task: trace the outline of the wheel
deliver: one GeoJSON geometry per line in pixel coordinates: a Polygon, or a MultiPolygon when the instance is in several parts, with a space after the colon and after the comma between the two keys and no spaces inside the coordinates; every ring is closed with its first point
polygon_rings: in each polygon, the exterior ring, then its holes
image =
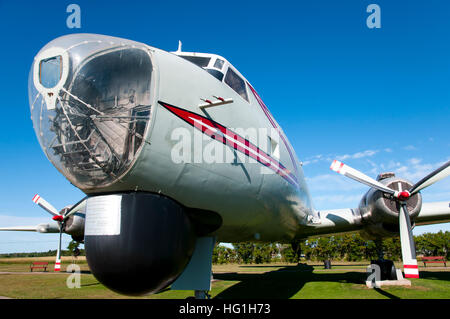
{"type": "Polygon", "coordinates": [[[372,260],[371,263],[374,264],[378,265],[380,268],[380,273],[381,271],[380,278],[382,280],[397,280],[396,269],[392,260],[372,260]]]}

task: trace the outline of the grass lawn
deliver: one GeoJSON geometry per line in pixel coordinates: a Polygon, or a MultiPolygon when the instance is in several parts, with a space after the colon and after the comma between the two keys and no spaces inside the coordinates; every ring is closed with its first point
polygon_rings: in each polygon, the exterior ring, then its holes
{"type": "MultiPolygon", "coordinates": [[[[247,265],[213,265],[214,279],[211,292],[212,298],[225,299],[245,299],[249,298],[276,299],[414,299],[450,299],[450,268],[434,267],[420,268],[420,279],[411,279],[412,287],[384,287],[380,289],[368,289],[365,285],[367,263],[333,263],[332,269],[326,271],[321,263],[308,263],[308,265],[282,264],[247,265]]],[[[46,299],[61,298],[68,299],[86,298],[90,299],[105,298],[131,298],[113,292],[103,286],[89,273],[87,262],[83,259],[76,261],[82,268],[81,289],[69,289],[66,284],[69,273],[53,273],[54,258],[48,258],[49,264],[49,272],[42,274],[29,273],[29,264],[39,258],[25,258],[7,259],[0,259],[0,272],[9,272],[5,274],[0,274],[0,295],[12,298],[46,299]]],[[[182,299],[193,296],[193,291],[174,291],[167,289],[165,291],[152,295],[137,298],[166,299],[182,299]]],[[[72,262],[70,258],[63,258],[62,270],[72,262]]]]}

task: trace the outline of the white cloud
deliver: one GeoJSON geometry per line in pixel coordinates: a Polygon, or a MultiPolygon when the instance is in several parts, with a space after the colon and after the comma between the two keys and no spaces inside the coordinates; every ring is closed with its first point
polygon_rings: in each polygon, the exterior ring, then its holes
{"type": "Polygon", "coordinates": [[[413,165],[417,165],[422,162],[422,159],[414,158],[412,158],[408,160],[409,163],[413,165]]]}
{"type": "Polygon", "coordinates": [[[24,217],[16,216],[4,215],[0,215],[0,227],[22,226],[26,226],[25,225],[29,226],[36,225],[42,223],[47,223],[52,222],[50,214],[48,218],[44,217],[24,217]]]}
{"type": "Polygon", "coordinates": [[[311,178],[306,178],[306,180],[312,199],[313,204],[315,208],[321,210],[325,209],[348,208],[355,208],[364,194],[369,189],[367,186],[357,182],[339,174],[324,174],[322,175],[318,175],[311,178]]]}
{"type": "Polygon", "coordinates": [[[403,177],[412,181],[416,182],[424,177],[445,163],[445,161],[441,162],[431,163],[423,163],[421,159],[415,158],[408,160],[406,165],[398,166],[395,171],[397,175],[403,177]]]}
{"type": "Polygon", "coordinates": [[[302,162],[303,166],[316,163],[324,159],[322,154],[318,154],[307,158],[306,160],[302,162]]]}
{"type": "Polygon", "coordinates": [[[312,196],[313,202],[318,209],[323,207],[324,208],[321,210],[328,209],[351,208],[356,208],[363,195],[364,194],[356,195],[345,195],[340,194],[336,195],[330,195],[312,196]]]}
{"type": "MultiPolygon", "coordinates": [[[[377,150],[366,150],[364,151],[357,152],[353,154],[335,155],[324,155],[322,154],[311,156],[307,158],[303,161],[303,165],[307,165],[316,163],[320,161],[330,162],[330,163],[335,159],[342,161],[344,160],[351,159],[359,159],[373,156],[381,151],[377,150]]],[[[388,148],[384,149],[385,152],[392,152],[392,149],[388,148]]]]}
{"type": "Polygon", "coordinates": [[[352,154],[348,154],[336,156],[336,159],[340,160],[353,159],[358,159],[366,157],[370,157],[378,153],[380,151],[376,150],[368,150],[360,152],[359,152],[352,154]]]}
{"type": "Polygon", "coordinates": [[[412,145],[407,145],[409,146],[406,146],[402,148],[403,150],[412,151],[417,150],[417,149],[416,147],[412,145]]]}
{"type": "Polygon", "coordinates": [[[309,189],[313,192],[332,191],[337,192],[359,190],[363,189],[368,186],[366,186],[358,182],[352,180],[344,176],[337,174],[325,174],[321,175],[318,175],[311,178],[305,178],[309,189]]]}

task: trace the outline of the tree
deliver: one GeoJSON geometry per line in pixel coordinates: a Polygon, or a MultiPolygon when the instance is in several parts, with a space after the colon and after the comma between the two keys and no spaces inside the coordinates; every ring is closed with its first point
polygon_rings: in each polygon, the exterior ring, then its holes
{"type": "Polygon", "coordinates": [[[357,261],[362,259],[365,255],[364,251],[365,247],[364,246],[365,242],[358,233],[353,234],[347,234],[340,236],[336,237],[336,246],[335,248],[340,260],[341,259],[344,259],[348,261],[357,261]]]}
{"type": "Polygon", "coordinates": [[[444,256],[448,261],[449,257],[450,236],[450,232],[446,231],[445,234],[442,230],[437,233],[425,233],[416,237],[415,235],[416,251],[418,254],[422,254],[426,256],[444,256]]]}
{"type": "Polygon", "coordinates": [[[276,244],[270,243],[271,244],[266,244],[256,243],[255,245],[254,243],[253,256],[253,262],[257,264],[266,263],[267,263],[271,262],[274,257],[278,252],[278,248],[277,250],[276,244]]]}
{"type": "Polygon", "coordinates": [[[378,254],[376,245],[374,241],[372,240],[370,240],[366,242],[364,246],[365,246],[364,257],[367,260],[374,260],[378,259],[378,254]]]}
{"type": "Polygon", "coordinates": [[[246,264],[251,263],[256,263],[258,264],[271,262],[274,257],[278,254],[278,249],[276,243],[261,243],[245,242],[243,243],[234,243],[233,246],[235,250],[238,262],[246,264]]]}
{"type": "Polygon", "coordinates": [[[75,251],[73,250],[79,247],[80,244],[81,243],[73,240],[71,241],[70,241],[67,247],[67,249],[71,252],[75,251]]]}
{"type": "Polygon", "coordinates": [[[62,250],[61,253],[64,256],[74,256],[85,255],[85,253],[84,249],[80,249],[79,247],[81,243],[73,240],[68,244],[67,249],[68,250],[62,250]]]}
{"type": "Polygon", "coordinates": [[[236,261],[236,254],[235,250],[231,248],[218,245],[216,245],[213,251],[212,260],[213,264],[220,264],[231,263],[236,261]]]}
{"type": "Polygon", "coordinates": [[[233,243],[233,246],[236,252],[237,258],[239,263],[242,263],[247,264],[252,262],[253,260],[253,252],[254,248],[253,243],[249,242],[246,242],[242,243],[233,243]]]}
{"type": "Polygon", "coordinates": [[[296,254],[295,254],[293,249],[291,245],[287,244],[283,244],[280,246],[280,250],[281,260],[288,263],[293,263],[297,262],[296,254]]]}
{"type": "Polygon", "coordinates": [[[332,237],[321,237],[317,239],[316,244],[314,250],[314,254],[317,259],[321,261],[330,260],[331,260],[337,256],[337,241],[336,241],[334,236],[330,236],[332,237]]]}

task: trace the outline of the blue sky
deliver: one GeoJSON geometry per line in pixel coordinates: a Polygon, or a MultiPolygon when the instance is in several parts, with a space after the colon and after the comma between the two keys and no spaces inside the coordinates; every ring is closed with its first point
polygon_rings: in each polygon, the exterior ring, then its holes
{"type": "MultiPolygon", "coordinates": [[[[448,128],[450,117],[450,26],[448,1],[275,1],[231,1],[214,3],[210,1],[38,1],[0,1],[0,26],[2,31],[1,70],[1,88],[0,146],[2,151],[0,189],[0,226],[25,225],[48,221],[50,217],[30,200],[37,192],[59,209],[80,199],[84,194],[69,183],[51,164],[40,149],[32,127],[27,96],[27,77],[34,55],[49,41],[64,34],[84,32],[105,34],[132,39],[169,51],[175,51],[180,39],[185,51],[216,53],[227,58],[255,87],[287,135],[304,165],[304,170],[316,209],[356,207],[367,187],[329,171],[331,161],[337,158],[373,177],[382,171],[392,171],[414,182],[450,158],[450,132],[448,128]],[[366,7],[373,2],[381,7],[381,29],[368,29],[366,7]],[[81,29],[68,29],[66,8],[72,2],[81,7],[81,29]]],[[[41,251],[56,248],[57,236],[9,232],[0,234],[0,253],[14,251],[41,251]]],[[[450,201],[450,182],[448,178],[423,191],[424,201],[450,201]]],[[[450,230],[450,223],[432,226],[415,227],[414,234],[426,231],[450,230]]],[[[66,244],[71,237],[64,235],[66,244]]]]}

